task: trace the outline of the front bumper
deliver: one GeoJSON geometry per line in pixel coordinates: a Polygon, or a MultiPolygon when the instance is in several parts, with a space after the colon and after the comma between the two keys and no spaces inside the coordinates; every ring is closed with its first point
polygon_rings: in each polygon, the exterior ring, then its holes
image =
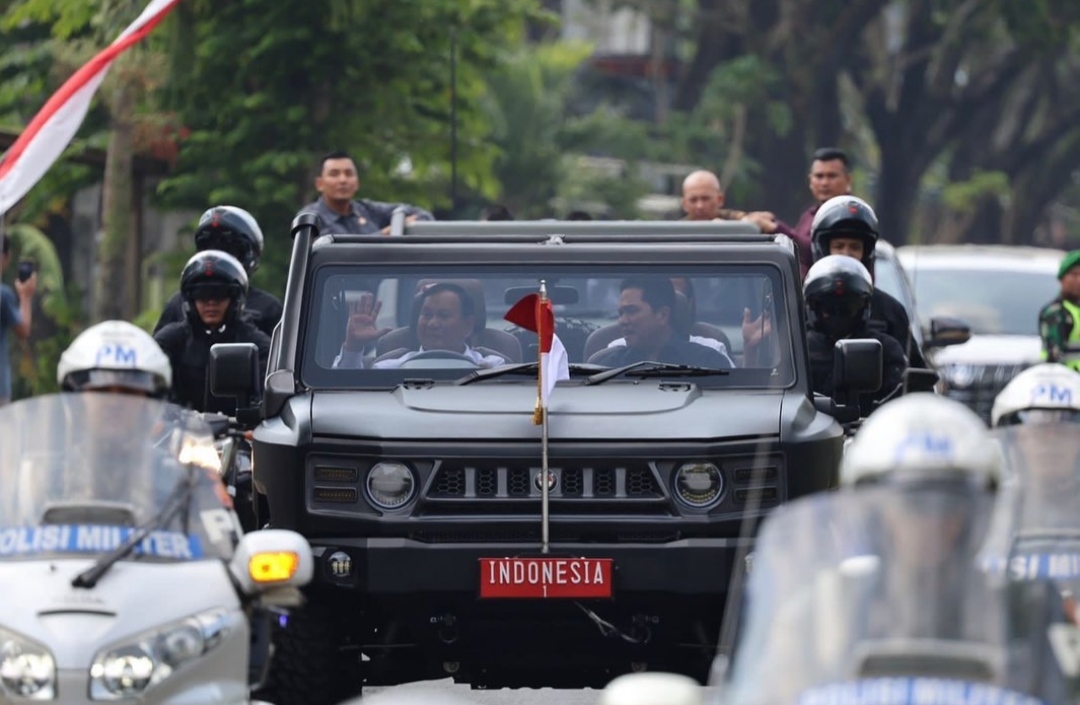
{"type": "MultiPolygon", "coordinates": [[[[246,683],[221,684],[217,683],[178,682],[174,684],[167,681],[157,687],[152,688],[141,698],[134,701],[144,705],[187,705],[197,703],[213,703],[223,705],[247,705],[251,702],[247,694],[246,683]]],[[[53,701],[67,705],[100,705],[107,702],[133,702],[132,700],[120,701],[90,700],[89,695],[89,666],[85,669],[60,669],[57,673],[57,698],[53,701]]]]}
{"type": "MultiPolygon", "coordinates": [[[[538,544],[503,543],[433,544],[399,538],[314,538],[309,540],[316,560],[315,583],[356,590],[374,597],[424,593],[480,593],[480,558],[519,557],[537,557],[542,555],[538,544]]],[[[752,548],[753,539],[707,538],[690,538],[659,544],[629,544],[565,543],[551,544],[549,556],[558,557],[613,559],[612,589],[614,597],[631,593],[666,593],[689,596],[721,595],[728,591],[736,560],[752,548]]]]}

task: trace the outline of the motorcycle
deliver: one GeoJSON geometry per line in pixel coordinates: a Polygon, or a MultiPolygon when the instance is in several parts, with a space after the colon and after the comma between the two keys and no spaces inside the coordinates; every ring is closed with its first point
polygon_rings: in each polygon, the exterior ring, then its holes
{"type": "Polygon", "coordinates": [[[214,445],[220,462],[222,480],[234,502],[234,507],[244,531],[251,532],[259,529],[260,515],[265,518],[267,512],[258,512],[255,504],[259,499],[254,490],[252,468],[252,453],[246,430],[235,417],[214,413],[203,413],[202,418],[210,427],[214,437],[214,445]]]}
{"type": "Polygon", "coordinates": [[[1051,580],[1057,585],[1066,601],[1066,607],[1072,619],[1080,625],[1080,612],[1075,609],[1074,597],[1080,594],[1080,440],[1077,423],[1066,423],[1006,426],[994,430],[1005,464],[1005,472],[994,539],[996,547],[991,555],[998,561],[988,567],[1011,580],[1051,580]]]}
{"type": "Polygon", "coordinates": [[[1069,701],[1077,693],[1077,675],[1056,650],[1053,635],[1061,628],[1074,630],[1060,615],[1060,597],[1047,582],[1005,582],[982,570],[981,562],[994,511],[994,497],[952,487],[891,485],[821,494],[799,499],[775,511],[762,524],[744,598],[745,624],[728,666],[724,656],[712,673],[718,702],[724,705],[897,704],[926,702],[1058,704],[1069,701]]]}
{"type": "Polygon", "coordinates": [[[286,610],[301,603],[300,589],[312,578],[313,560],[309,544],[295,532],[270,530],[244,535],[219,475],[211,430],[195,416],[165,402],[130,395],[85,393],[38,396],[0,409],[0,608],[0,702],[38,700],[78,703],[131,699],[147,704],[199,703],[249,703],[250,615],[259,610],[286,610]]]}

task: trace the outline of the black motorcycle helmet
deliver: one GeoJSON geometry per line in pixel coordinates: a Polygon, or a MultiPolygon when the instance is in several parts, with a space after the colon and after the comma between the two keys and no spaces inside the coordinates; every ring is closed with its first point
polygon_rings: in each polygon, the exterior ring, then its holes
{"type": "Polygon", "coordinates": [[[204,212],[194,235],[197,251],[216,250],[227,252],[241,262],[248,275],[254,272],[258,267],[264,247],[264,238],[260,228],[252,215],[246,210],[233,206],[217,206],[204,212]]]}
{"type": "Polygon", "coordinates": [[[248,289],[248,277],[244,267],[234,256],[226,252],[215,250],[207,250],[195,254],[187,263],[182,271],[180,289],[186,316],[193,326],[203,326],[195,306],[195,301],[201,294],[220,299],[228,298],[231,302],[226,318],[226,325],[234,323],[242,312],[248,289]]]}
{"type": "Polygon", "coordinates": [[[862,262],[868,271],[872,272],[876,245],[879,235],[876,215],[871,207],[863,200],[850,195],[842,195],[830,199],[820,206],[812,222],[811,229],[811,254],[815,262],[830,255],[830,241],[835,237],[857,238],[861,240],[864,248],[862,262]]]}
{"type": "Polygon", "coordinates": [[[870,318],[870,304],[873,286],[869,272],[859,261],[844,255],[827,255],[815,263],[808,272],[804,284],[804,296],[807,307],[808,322],[811,328],[827,335],[830,339],[839,340],[866,326],[870,318]]]}

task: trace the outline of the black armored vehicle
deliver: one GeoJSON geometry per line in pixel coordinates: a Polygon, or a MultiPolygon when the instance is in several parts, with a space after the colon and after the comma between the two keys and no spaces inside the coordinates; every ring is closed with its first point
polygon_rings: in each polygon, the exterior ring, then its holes
{"type": "MultiPolygon", "coordinates": [[[[716,649],[727,591],[751,544],[758,520],[787,500],[835,486],[844,436],[828,401],[811,393],[798,267],[790,240],[761,234],[747,223],[593,222],[412,223],[395,236],[319,235],[316,221],[304,214],[293,225],[294,246],[282,322],[275,332],[253,449],[260,526],[294,529],[309,539],[317,564],[307,603],[280,628],[271,679],[277,703],[333,703],[368,686],[447,677],[478,687],[599,687],[621,673],[644,669],[683,672],[705,681],[716,649]],[[533,423],[538,394],[539,335],[503,319],[513,304],[542,289],[554,312],[555,333],[566,351],[565,377],[550,394],[546,424],[533,423]]],[[[211,375],[216,393],[245,395],[243,348],[214,349],[211,375]]],[[[866,375],[865,358],[840,356],[837,381],[866,375]]]]}

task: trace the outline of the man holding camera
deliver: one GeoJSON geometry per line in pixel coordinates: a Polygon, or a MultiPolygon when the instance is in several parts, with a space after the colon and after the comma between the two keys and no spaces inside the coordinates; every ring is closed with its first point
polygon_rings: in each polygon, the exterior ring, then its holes
{"type": "MultiPolygon", "coordinates": [[[[36,291],[37,279],[31,263],[20,263],[20,270],[14,289],[5,284],[0,284],[0,407],[11,401],[11,368],[7,335],[10,328],[21,341],[26,339],[30,336],[32,317],[32,300],[36,291]]],[[[2,238],[2,262],[0,262],[0,271],[7,269],[10,259],[10,239],[2,238]]]]}

